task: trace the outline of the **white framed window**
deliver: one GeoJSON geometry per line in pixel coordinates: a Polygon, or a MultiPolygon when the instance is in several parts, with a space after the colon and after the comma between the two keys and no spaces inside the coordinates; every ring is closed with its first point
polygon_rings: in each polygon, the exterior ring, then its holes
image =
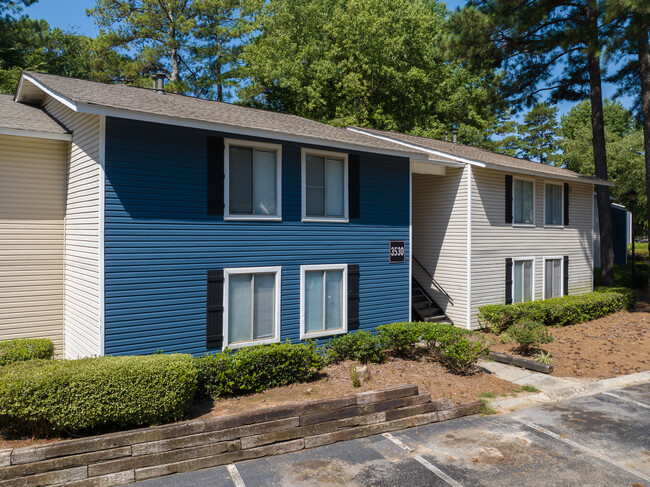
{"type": "Polygon", "coordinates": [[[516,225],[534,226],[534,208],[535,204],[534,187],[534,181],[529,179],[517,178],[513,178],[513,224],[516,225]]]}
{"type": "Polygon", "coordinates": [[[559,297],[563,295],[563,256],[544,257],[543,280],[543,299],[547,299],[555,297],[559,297]]]}
{"type": "Polygon", "coordinates": [[[348,222],[348,154],[307,149],[303,148],[301,165],[302,169],[302,221],[321,221],[348,222]]]}
{"type": "Polygon", "coordinates": [[[534,258],[525,257],[527,258],[513,258],[513,289],[512,291],[513,303],[525,302],[534,300],[534,258]]]}
{"type": "Polygon", "coordinates": [[[347,332],[347,264],[337,264],[333,265],[301,265],[300,310],[300,338],[304,339],[339,334],[347,332]]]}
{"type": "Polygon", "coordinates": [[[236,348],[245,346],[279,342],[280,336],[280,305],[281,267],[230,268],[224,270],[224,347],[236,348]]]}
{"type": "Polygon", "coordinates": [[[544,220],[545,226],[563,226],[564,220],[564,194],[563,185],[550,183],[545,183],[544,198],[544,220]]]}
{"type": "Polygon", "coordinates": [[[225,209],[224,220],[281,220],[281,145],[252,141],[229,139],[225,139],[224,170],[225,174],[224,189],[225,209]]]}

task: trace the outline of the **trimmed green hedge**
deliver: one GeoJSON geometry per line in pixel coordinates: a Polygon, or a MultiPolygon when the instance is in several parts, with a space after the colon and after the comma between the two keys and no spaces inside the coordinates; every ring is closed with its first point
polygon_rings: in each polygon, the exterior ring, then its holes
{"type": "Polygon", "coordinates": [[[195,395],[197,382],[197,370],[192,356],[180,354],[145,356],[99,357],[74,360],[53,361],[37,360],[17,363],[5,366],[0,375],[0,417],[6,423],[23,425],[37,431],[76,431],[110,427],[140,426],[158,424],[182,419],[187,413],[195,395]]]}
{"type": "Polygon", "coordinates": [[[0,342],[0,366],[16,362],[37,359],[52,359],[54,354],[54,347],[51,340],[43,338],[36,338],[34,339],[17,339],[0,342]]]}
{"type": "Polygon", "coordinates": [[[602,317],[624,309],[634,307],[636,300],[636,291],[626,288],[611,288],[601,287],[590,293],[578,296],[568,296],[508,305],[488,305],[479,308],[479,319],[489,325],[494,333],[499,334],[514,324],[525,320],[536,321],[548,326],[564,326],[580,323],[602,317]]]}
{"type": "Polygon", "coordinates": [[[334,363],[347,359],[356,360],[367,365],[368,362],[379,363],[383,362],[385,358],[384,351],[384,347],[378,336],[376,336],[364,330],[339,335],[331,339],[324,345],[323,350],[327,362],[334,363]]]}
{"type": "Polygon", "coordinates": [[[409,347],[413,346],[420,341],[421,336],[424,332],[424,326],[429,323],[409,322],[399,322],[391,324],[381,325],[377,328],[379,339],[384,349],[392,349],[399,355],[404,355],[409,347]]]}
{"type": "Polygon", "coordinates": [[[215,399],[222,396],[251,393],[296,382],[303,382],[313,379],[325,364],[314,341],[303,344],[286,343],[245,347],[234,352],[227,349],[220,353],[212,354],[196,358],[199,376],[199,392],[215,399]]]}

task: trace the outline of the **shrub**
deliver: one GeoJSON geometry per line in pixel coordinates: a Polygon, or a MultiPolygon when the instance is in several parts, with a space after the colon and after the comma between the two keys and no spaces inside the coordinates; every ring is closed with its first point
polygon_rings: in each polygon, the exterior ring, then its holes
{"type": "Polygon", "coordinates": [[[393,350],[398,354],[403,356],[406,352],[408,348],[413,346],[420,341],[423,331],[423,323],[411,322],[398,322],[393,324],[382,325],[377,328],[379,339],[383,348],[393,350]]]}
{"type": "Polygon", "coordinates": [[[479,319],[488,324],[494,333],[499,334],[517,322],[529,320],[536,321],[548,326],[565,326],[587,321],[611,314],[624,309],[633,307],[636,299],[636,291],[626,288],[597,288],[593,293],[577,296],[568,296],[508,305],[487,305],[479,308],[479,319]]]}
{"type": "MultiPolygon", "coordinates": [[[[639,260],[643,260],[647,261],[650,260],[650,254],[648,248],[648,242],[644,243],[635,243],[635,252],[637,263],[639,260]]],[[[628,257],[631,258],[632,254],[632,245],[630,242],[627,246],[628,253],[628,257]]]]}
{"type": "Polygon", "coordinates": [[[380,363],[384,361],[384,354],[382,344],[379,338],[366,331],[358,331],[351,333],[341,335],[331,339],[324,345],[323,349],[327,362],[337,362],[348,359],[357,360],[365,364],[369,362],[380,363]]]}
{"type": "Polygon", "coordinates": [[[243,348],[235,352],[229,350],[219,353],[196,358],[199,375],[199,391],[213,398],[217,398],[221,396],[251,393],[296,382],[310,381],[322,368],[324,363],[314,341],[303,344],[285,343],[255,346],[243,348]]]}
{"type": "Polygon", "coordinates": [[[489,345],[476,333],[468,330],[464,330],[450,325],[439,325],[429,328],[424,334],[429,338],[429,342],[433,345],[431,350],[435,357],[445,366],[453,372],[459,374],[466,374],[474,370],[478,360],[489,352],[489,345]]]}
{"type": "MultiPolygon", "coordinates": [[[[650,268],[648,262],[637,261],[636,264],[635,286],[632,285],[632,261],[624,265],[615,265],[615,279],[618,287],[623,287],[640,289],[644,289],[648,287],[648,281],[650,277],[650,268]]],[[[601,272],[600,268],[594,268],[594,286],[600,286],[602,282],[601,272]]]]}
{"type": "Polygon", "coordinates": [[[143,356],[102,357],[57,361],[37,360],[17,363],[5,366],[0,377],[0,417],[9,423],[18,423],[36,431],[75,431],[101,428],[152,425],[182,419],[188,411],[196,391],[197,371],[191,355],[172,354],[143,356]]]}
{"type": "Polygon", "coordinates": [[[37,338],[35,339],[17,339],[0,342],[0,366],[16,362],[37,359],[52,359],[54,354],[54,346],[50,339],[37,338]]]}
{"type": "Polygon", "coordinates": [[[546,326],[538,322],[528,320],[512,325],[506,330],[505,335],[511,340],[517,342],[521,351],[528,354],[534,349],[538,348],[543,344],[547,344],[553,342],[553,337],[548,330],[546,326]]]}

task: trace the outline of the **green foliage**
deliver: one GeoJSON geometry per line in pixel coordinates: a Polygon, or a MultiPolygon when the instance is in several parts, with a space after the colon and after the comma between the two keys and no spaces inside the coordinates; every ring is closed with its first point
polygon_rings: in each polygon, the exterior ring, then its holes
{"type": "Polygon", "coordinates": [[[37,430],[64,431],[76,431],[102,428],[151,425],[182,419],[188,411],[196,392],[197,372],[193,359],[190,355],[172,354],[166,355],[103,357],[59,361],[37,360],[17,363],[5,366],[0,377],[0,418],[7,422],[18,423],[37,430]]]}
{"type": "Polygon", "coordinates": [[[519,157],[550,165],[559,165],[560,157],[558,153],[558,148],[557,135],[559,131],[559,125],[557,121],[557,116],[558,108],[547,103],[544,102],[534,105],[530,111],[525,115],[523,124],[517,124],[517,130],[520,137],[520,149],[518,152],[519,157]]]}
{"type": "MultiPolygon", "coordinates": [[[[615,265],[615,275],[617,286],[621,287],[641,289],[647,288],[649,284],[650,272],[650,266],[648,262],[640,262],[636,261],[636,286],[633,286],[632,279],[632,262],[622,265],[615,265]]],[[[602,282],[600,268],[594,268],[594,286],[600,286],[602,282]]]]}
{"type": "Polygon", "coordinates": [[[323,349],[327,362],[337,362],[348,359],[355,360],[365,364],[369,362],[380,363],[384,361],[384,354],[382,344],[378,337],[373,335],[369,332],[363,330],[355,332],[349,333],[332,338],[324,345],[323,349]]]}
{"type": "Polygon", "coordinates": [[[515,323],[526,320],[536,321],[548,326],[565,326],[580,323],[608,315],[621,310],[634,307],[636,296],[635,291],[625,288],[597,288],[594,292],[578,296],[568,296],[508,305],[488,305],[479,308],[479,319],[489,325],[495,334],[500,334],[515,323]]]}
{"type": "Polygon", "coordinates": [[[539,348],[541,345],[553,342],[553,337],[544,324],[535,321],[525,320],[510,326],[505,333],[511,339],[519,344],[519,349],[525,353],[530,353],[534,349],[539,348]]]}
{"type": "Polygon", "coordinates": [[[468,330],[464,330],[450,325],[434,324],[429,331],[425,330],[425,335],[433,346],[431,350],[434,356],[446,367],[452,372],[463,375],[471,372],[475,369],[477,361],[489,352],[489,345],[476,333],[468,330]]]}
{"type": "Polygon", "coordinates": [[[378,336],[383,348],[393,350],[399,355],[405,355],[408,348],[413,346],[418,343],[423,333],[423,323],[401,322],[384,325],[381,325],[377,328],[378,336]]]}
{"type": "MultiPolygon", "coordinates": [[[[650,254],[648,248],[648,242],[645,243],[635,243],[635,249],[634,247],[635,257],[636,262],[637,260],[637,266],[639,263],[639,261],[650,261],[650,254]]],[[[628,246],[628,258],[631,259],[632,257],[632,246],[631,242],[628,246]]]]}
{"type": "Polygon", "coordinates": [[[222,396],[243,394],[256,392],[293,383],[311,380],[322,369],[324,362],[314,342],[302,344],[291,344],[287,342],[275,344],[247,347],[234,352],[229,350],[196,358],[196,363],[199,373],[199,392],[215,399],[222,396]]]}
{"type": "MultiPolygon", "coordinates": [[[[534,386],[526,384],[520,387],[520,390],[524,392],[539,392],[539,389],[534,386]]],[[[518,392],[520,391],[516,391],[514,392],[518,392]]]]}
{"type": "Polygon", "coordinates": [[[0,366],[16,362],[37,359],[52,359],[54,355],[54,346],[50,339],[37,338],[35,339],[17,339],[0,342],[0,366]]]}
{"type": "Polygon", "coordinates": [[[541,349],[539,352],[535,354],[534,359],[539,363],[547,365],[551,365],[552,363],[552,357],[550,353],[549,352],[545,352],[541,349]]]}
{"type": "Polygon", "coordinates": [[[350,370],[352,385],[355,388],[360,388],[362,384],[360,378],[359,373],[356,367],[356,366],[353,365],[350,370]]]}

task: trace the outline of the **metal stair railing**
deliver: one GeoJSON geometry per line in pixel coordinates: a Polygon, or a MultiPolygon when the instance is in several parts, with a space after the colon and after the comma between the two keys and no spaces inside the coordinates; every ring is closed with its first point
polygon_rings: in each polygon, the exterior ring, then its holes
{"type": "MultiPolygon", "coordinates": [[[[432,275],[426,268],[415,256],[411,256],[413,261],[417,263],[420,268],[425,272],[430,279],[434,286],[439,292],[445,296],[449,303],[453,305],[453,299],[439,283],[435,279],[432,275]]],[[[426,297],[432,301],[429,296],[429,293],[416,281],[416,283],[424,293],[426,297]]]]}

